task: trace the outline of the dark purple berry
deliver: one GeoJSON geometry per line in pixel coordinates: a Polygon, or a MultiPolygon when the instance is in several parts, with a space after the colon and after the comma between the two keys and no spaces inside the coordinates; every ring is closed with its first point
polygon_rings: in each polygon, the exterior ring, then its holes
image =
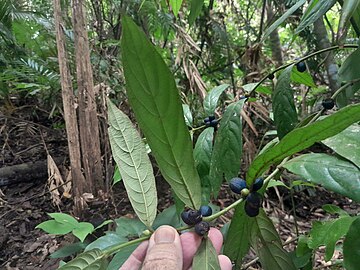
{"type": "Polygon", "coordinates": [[[198,223],[195,226],[195,232],[200,236],[204,236],[210,229],[210,225],[209,223],[205,221],[202,221],[198,223]]]}
{"type": "Polygon", "coordinates": [[[204,124],[210,123],[209,117],[207,117],[203,120],[204,124]]]}
{"type": "Polygon", "coordinates": [[[259,190],[263,186],[263,182],[264,182],[263,178],[257,178],[254,183],[252,187],[252,192],[255,192],[259,190]]]}
{"type": "Polygon", "coordinates": [[[298,71],[302,73],[302,72],[306,71],[306,66],[305,62],[300,62],[296,64],[296,67],[298,71]]]}
{"type": "Polygon", "coordinates": [[[217,127],[218,121],[217,119],[213,119],[215,120],[211,120],[210,125],[212,127],[216,128],[217,127]]]}
{"type": "Polygon", "coordinates": [[[246,203],[252,208],[260,208],[261,206],[262,201],[262,197],[259,193],[255,192],[251,192],[247,197],[246,199],[246,203]]]}
{"type": "Polygon", "coordinates": [[[202,216],[205,217],[212,215],[212,208],[206,205],[204,205],[200,207],[200,210],[199,210],[202,216]]]}
{"type": "Polygon", "coordinates": [[[327,99],[326,99],[322,101],[322,105],[324,108],[324,109],[328,110],[332,109],[335,105],[335,103],[333,99],[329,98],[327,99]]]}
{"type": "Polygon", "coordinates": [[[258,215],[259,213],[259,208],[257,208],[251,207],[251,206],[247,200],[245,203],[245,205],[244,209],[246,214],[250,217],[254,217],[258,215]]]}
{"type": "Polygon", "coordinates": [[[243,179],[237,177],[232,179],[231,180],[229,185],[231,190],[235,193],[240,194],[242,189],[246,188],[246,181],[243,179]]]}
{"type": "Polygon", "coordinates": [[[268,75],[268,79],[273,80],[274,78],[274,74],[272,73],[268,75]]]}
{"type": "Polygon", "coordinates": [[[181,217],[184,222],[188,225],[194,225],[201,221],[202,219],[202,217],[200,211],[189,209],[189,210],[182,212],[181,217]]]}

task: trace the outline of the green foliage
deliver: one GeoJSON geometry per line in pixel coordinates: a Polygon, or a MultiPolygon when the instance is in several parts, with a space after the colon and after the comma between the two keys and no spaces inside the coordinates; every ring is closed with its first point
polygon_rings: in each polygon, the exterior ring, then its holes
{"type": "Polygon", "coordinates": [[[347,270],[355,270],[358,268],[359,264],[360,240],[359,236],[360,232],[360,217],[357,217],[352,223],[345,237],[344,245],[343,247],[344,261],[344,265],[347,270]]]}
{"type": "Polygon", "coordinates": [[[192,269],[197,270],[219,269],[220,269],[220,266],[217,253],[210,239],[206,237],[207,238],[203,238],[200,246],[195,255],[193,259],[192,269]]]}
{"type": "Polygon", "coordinates": [[[215,114],[215,110],[217,106],[217,104],[221,94],[230,86],[227,84],[223,84],[212,89],[206,96],[203,103],[204,108],[206,117],[207,116],[210,116],[215,114]]]}
{"type": "Polygon", "coordinates": [[[93,250],[88,251],[81,254],[74,259],[63,266],[60,267],[59,270],[67,270],[80,269],[78,270],[92,269],[105,270],[107,266],[107,261],[104,255],[101,251],[97,249],[93,249],[93,250]]]}

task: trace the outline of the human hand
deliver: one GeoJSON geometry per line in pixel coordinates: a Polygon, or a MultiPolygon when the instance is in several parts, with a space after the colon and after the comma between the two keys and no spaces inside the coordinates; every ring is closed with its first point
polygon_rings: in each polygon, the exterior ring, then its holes
{"type": "MultiPolygon", "coordinates": [[[[149,241],[145,241],[138,246],[119,270],[137,270],[141,268],[143,270],[190,270],[191,268],[193,258],[201,243],[202,237],[198,236],[195,232],[187,232],[181,235],[172,227],[166,225],[158,228],[152,236],[149,241]]],[[[208,234],[209,239],[211,240],[216,251],[219,253],[223,242],[223,238],[221,232],[215,228],[211,228],[208,234]]],[[[229,258],[224,255],[218,255],[221,270],[232,270],[232,264],[229,258]]]]}

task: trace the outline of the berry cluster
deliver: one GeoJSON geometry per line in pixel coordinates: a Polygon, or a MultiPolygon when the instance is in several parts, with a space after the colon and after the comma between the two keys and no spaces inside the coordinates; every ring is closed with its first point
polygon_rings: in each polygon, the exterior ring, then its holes
{"type": "Polygon", "coordinates": [[[333,99],[329,98],[326,98],[328,99],[324,99],[322,102],[322,105],[324,109],[328,110],[332,109],[335,105],[335,103],[333,99]]]}
{"type": "Polygon", "coordinates": [[[204,123],[206,126],[207,127],[212,127],[216,128],[218,123],[218,120],[214,118],[216,117],[214,116],[209,116],[204,119],[204,123]]]}
{"type": "Polygon", "coordinates": [[[212,214],[212,210],[210,206],[202,205],[199,210],[197,210],[189,209],[183,212],[182,211],[181,217],[184,222],[188,225],[195,225],[195,232],[200,236],[204,236],[210,229],[210,224],[207,222],[202,220],[202,217],[210,216],[212,214]]]}
{"type": "Polygon", "coordinates": [[[245,197],[246,197],[245,206],[245,212],[248,216],[253,217],[257,216],[262,203],[262,196],[257,192],[263,185],[264,180],[261,178],[256,179],[249,191],[248,187],[247,189],[246,181],[243,179],[237,177],[230,180],[230,189],[235,193],[240,194],[245,197]]]}

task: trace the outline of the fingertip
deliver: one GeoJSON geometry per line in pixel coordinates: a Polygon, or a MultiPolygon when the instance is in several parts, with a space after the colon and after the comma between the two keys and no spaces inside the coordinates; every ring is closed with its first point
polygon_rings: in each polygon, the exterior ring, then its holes
{"type": "Polygon", "coordinates": [[[199,247],[201,243],[202,237],[198,236],[195,232],[187,232],[180,235],[181,242],[182,246],[183,256],[183,263],[184,261],[183,267],[184,269],[188,269],[191,265],[193,258],[199,247]]]}
{"type": "Polygon", "coordinates": [[[232,270],[232,263],[231,261],[227,256],[223,255],[219,255],[218,257],[220,266],[221,268],[221,270],[232,270]]]}
{"type": "Polygon", "coordinates": [[[149,244],[149,242],[148,241],[144,241],[136,248],[130,256],[124,263],[120,268],[119,270],[136,270],[140,268],[145,258],[147,249],[149,244]]]}
{"type": "Polygon", "coordinates": [[[212,243],[218,255],[221,250],[223,242],[223,236],[221,232],[217,229],[215,228],[211,228],[208,234],[208,236],[212,243]]]}

